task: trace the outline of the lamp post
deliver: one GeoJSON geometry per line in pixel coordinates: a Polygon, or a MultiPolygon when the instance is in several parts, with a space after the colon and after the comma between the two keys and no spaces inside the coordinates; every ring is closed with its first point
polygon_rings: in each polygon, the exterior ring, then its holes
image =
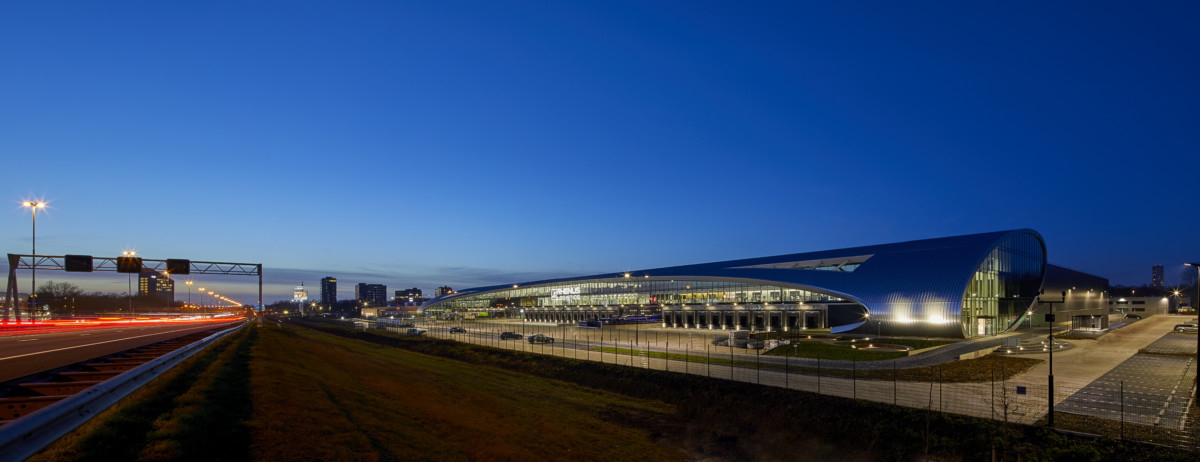
{"type": "MultiPolygon", "coordinates": [[[[132,273],[127,273],[127,284],[128,286],[127,290],[129,305],[130,321],[133,322],[132,295],[132,290],[131,277],[132,273]]],[[[136,255],[136,252],[131,250],[122,251],[122,255],[126,257],[132,257],[136,255]]]]}
{"type": "Polygon", "coordinates": [[[191,307],[191,298],[190,300],[191,292],[191,288],[193,284],[193,280],[188,280],[184,282],[188,287],[188,305],[190,309],[191,307]]]}
{"type": "MultiPolygon", "coordinates": [[[[1197,307],[1197,299],[1200,299],[1200,272],[1198,270],[1197,279],[1197,284],[1196,288],[1198,295],[1191,303],[1194,309],[1197,307]]],[[[1197,364],[1200,364],[1200,333],[1197,336],[1197,364]]],[[[1190,266],[1195,267],[1200,270],[1200,263],[1185,263],[1186,266],[1190,266]]],[[[1198,375],[1197,381],[1200,381],[1200,375],[1198,375]]]]}
{"type": "MultiPolygon", "coordinates": [[[[173,308],[175,294],[173,289],[174,287],[174,283],[170,282],[172,289],[172,291],[168,299],[167,295],[163,297],[166,298],[167,304],[166,308],[169,309],[173,308]]],[[[163,277],[170,281],[170,276],[168,271],[163,271],[162,273],[163,277]]],[[[157,282],[155,282],[155,290],[157,293],[158,289],[157,282]]]]}
{"type": "Polygon", "coordinates": [[[522,307],[519,311],[521,315],[522,319],[522,336],[526,335],[525,334],[525,317],[524,313],[525,311],[522,307]]]}
{"type": "MultiPolygon", "coordinates": [[[[36,214],[38,209],[44,209],[47,203],[39,202],[24,201],[22,205],[31,209],[32,213],[32,245],[33,263],[31,267],[31,281],[32,287],[29,300],[31,307],[36,307],[36,289],[36,265],[37,261],[36,252],[36,214]]],[[[30,319],[32,324],[34,317],[34,312],[31,308],[30,313],[30,319]]],[[[18,322],[20,321],[18,317],[18,322]]]]}
{"type": "MultiPolygon", "coordinates": [[[[210,297],[209,299],[210,303],[213,301],[213,297],[214,293],[213,291],[209,291],[207,292],[210,297]]],[[[207,317],[207,305],[205,305],[204,313],[204,317],[207,317]]]]}
{"type": "Polygon", "coordinates": [[[1049,355],[1048,364],[1049,368],[1048,375],[1048,426],[1053,428],[1054,422],[1054,389],[1053,366],[1053,351],[1054,347],[1053,330],[1053,326],[1055,319],[1053,312],[1053,305],[1056,303],[1065,303],[1066,291],[1062,291],[1062,300],[1056,301],[1041,301],[1039,296],[1034,299],[1038,303],[1045,303],[1049,305],[1049,313],[1046,317],[1049,332],[1048,339],[1048,347],[1049,355]]]}

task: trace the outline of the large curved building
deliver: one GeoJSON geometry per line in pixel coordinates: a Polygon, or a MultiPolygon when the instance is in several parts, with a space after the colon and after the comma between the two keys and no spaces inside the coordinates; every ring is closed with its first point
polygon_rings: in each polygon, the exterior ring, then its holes
{"type": "Polygon", "coordinates": [[[1047,265],[1044,240],[1035,230],[1021,229],[880,245],[520,283],[469,289],[431,299],[420,309],[428,315],[453,316],[475,314],[522,316],[532,321],[571,322],[597,318],[641,314],[661,315],[663,327],[781,331],[829,326],[832,331],[960,338],[995,334],[1015,328],[1031,316],[1034,299],[1041,288],[1047,265]]]}

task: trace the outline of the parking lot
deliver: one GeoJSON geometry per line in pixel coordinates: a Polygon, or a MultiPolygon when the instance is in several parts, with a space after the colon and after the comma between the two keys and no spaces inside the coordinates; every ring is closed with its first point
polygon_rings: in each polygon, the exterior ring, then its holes
{"type": "Polygon", "coordinates": [[[1143,351],[1144,353],[1164,355],[1193,355],[1196,353],[1197,341],[1197,333],[1189,333],[1171,332],[1146,347],[1143,351]]]}
{"type": "MultiPolygon", "coordinates": [[[[1196,371],[1193,357],[1155,354],[1138,354],[1131,357],[1098,379],[1092,382],[1057,405],[1056,411],[1116,420],[1176,429],[1181,427],[1196,371]],[[1124,395],[1122,400],[1122,385],[1124,389],[1124,395]]],[[[1190,351],[1195,352],[1195,334],[1168,334],[1154,344],[1176,335],[1185,335],[1193,342],[1190,351]]],[[[1171,348],[1181,348],[1172,337],[1166,344],[1171,348]]]]}

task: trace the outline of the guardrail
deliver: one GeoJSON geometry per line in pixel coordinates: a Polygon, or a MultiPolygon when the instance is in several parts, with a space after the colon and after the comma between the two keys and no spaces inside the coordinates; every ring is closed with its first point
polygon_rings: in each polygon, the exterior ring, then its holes
{"type": "Polygon", "coordinates": [[[5,460],[23,460],[35,454],[134,391],[211,344],[246,325],[243,323],[178,349],[96,385],[84,391],[0,427],[0,452],[5,460]]]}

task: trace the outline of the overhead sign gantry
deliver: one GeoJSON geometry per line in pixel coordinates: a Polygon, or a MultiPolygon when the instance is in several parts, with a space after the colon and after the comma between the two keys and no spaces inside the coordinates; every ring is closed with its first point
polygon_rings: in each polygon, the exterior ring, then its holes
{"type": "MultiPolygon", "coordinates": [[[[9,273],[6,294],[6,323],[9,318],[20,320],[20,304],[16,301],[18,290],[16,270],[59,270],[69,272],[82,272],[105,271],[123,273],[139,273],[144,269],[175,275],[198,274],[246,276],[258,276],[258,309],[262,308],[262,264],[249,263],[195,261],[184,259],[148,259],[132,256],[108,257],[95,257],[88,255],[67,255],[57,256],[10,254],[8,256],[9,273]]],[[[36,287],[30,293],[36,292],[36,287]]]]}

